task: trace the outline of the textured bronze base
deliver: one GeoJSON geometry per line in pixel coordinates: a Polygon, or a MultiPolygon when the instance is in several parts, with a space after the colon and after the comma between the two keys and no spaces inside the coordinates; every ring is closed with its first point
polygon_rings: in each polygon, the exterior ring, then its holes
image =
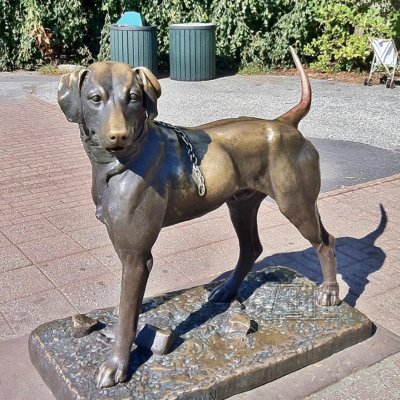
{"type": "Polygon", "coordinates": [[[80,399],[173,399],[220,400],[271,381],[317,361],[366,339],[371,335],[371,321],[364,315],[344,303],[335,307],[321,307],[316,305],[318,289],[311,281],[292,270],[279,266],[248,275],[241,287],[236,300],[230,304],[216,304],[207,302],[207,295],[220,283],[214,283],[147,299],[143,304],[143,312],[140,317],[139,330],[147,324],[166,331],[174,331],[175,342],[167,355],[156,355],[142,347],[132,349],[129,381],[107,389],[96,389],[95,378],[99,367],[108,358],[113,341],[113,327],[118,319],[113,314],[114,309],[96,310],[86,315],[100,321],[97,330],[82,338],[76,338],[72,336],[73,324],[71,318],[50,322],[40,326],[32,332],[29,342],[29,351],[32,362],[56,398],[61,400],[80,399]]]}

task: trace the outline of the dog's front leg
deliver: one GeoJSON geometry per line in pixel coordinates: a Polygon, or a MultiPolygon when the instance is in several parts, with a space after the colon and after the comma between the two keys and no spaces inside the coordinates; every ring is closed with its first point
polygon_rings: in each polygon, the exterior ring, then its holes
{"type": "Polygon", "coordinates": [[[131,253],[124,253],[119,255],[123,266],[119,316],[114,344],[109,358],[100,368],[97,379],[97,386],[100,388],[111,387],[126,380],[129,368],[129,364],[131,349],[136,335],[137,323],[148,278],[152,263],[152,257],[150,253],[141,254],[131,253]]]}

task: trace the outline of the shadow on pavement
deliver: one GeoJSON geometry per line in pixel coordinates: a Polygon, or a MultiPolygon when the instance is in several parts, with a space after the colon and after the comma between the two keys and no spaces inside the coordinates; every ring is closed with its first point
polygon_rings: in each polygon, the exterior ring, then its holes
{"type": "MultiPolygon", "coordinates": [[[[387,224],[387,216],[383,206],[380,204],[381,214],[381,220],[376,230],[370,233],[363,238],[357,239],[350,237],[343,237],[337,238],[335,247],[337,255],[337,274],[341,275],[343,280],[349,287],[348,293],[341,299],[354,308],[358,299],[364,291],[369,282],[368,276],[381,268],[386,257],[381,248],[375,245],[376,239],[381,236],[385,229],[387,224]]],[[[256,271],[273,266],[284,266],[295,270],[313,281],[318,285],[322,283],[322,272],[318,258],[314,249],[311,247],[305,250],[288,253],[280,253],[269,256],[258,262],[254,266],[252,271],[256,271]]],[[[231,271],[227,271],[216,278],[212,281],[218,281],[229,277],[231,271]]]]}

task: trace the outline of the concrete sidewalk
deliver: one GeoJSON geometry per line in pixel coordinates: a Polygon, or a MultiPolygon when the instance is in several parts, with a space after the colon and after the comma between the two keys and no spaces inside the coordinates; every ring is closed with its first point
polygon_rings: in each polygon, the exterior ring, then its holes
{"type": "MultiPolygon", "coordinates": [[[[2,171],[0,182],[0,338],[0,359],[12,360],[15,354],[15,363],[0,362],[0,399],[52,399],[51,395],[27,360],[26,335],[39,324],[54,319],[118,304],[121,269],[103,225],[96,220],[90,195],[91,173],[90,164],[82,148],[77,125],[68,123],[59,109],[29,96],[11,99],[0,98],[0,128],[2,171]]],[[[324,225],[337,239],[338,276],[341,289],[341,298],[364,313],[378,325],[377,335],[384,335],[383,347],[378,355],[349,368],[342,366],[348,375],[375,363],[380,363],[353,379],[363,382],[363,390],[342,380],[342,387],[331,386],[323,392],[314,394],[312,399],[353,399],[400,398],[400,364],[398,355],[386,360],[381,360],[400,350],[397,337],[400,333],[398,310],[400,306],[400,201],[400,174],[388,177],[322,194],[318,203],[324,225]],[[382,397],[376,397],[376,381],[370,377],[385,376],[380,392],[382,397]]],[[[154,249],[155,262],[145,296],[226,277],[236,263],[238,252],[236,237],[225,206],[207,216],[163,230],[154,249]]],[[[272,203],[263,202],[259,215],[260,238],[265,248],[256,265],[258,269],[273,265],[283,265],[293,268],[319,284],[322,279],[319,263],[314,251],[272,203]]],[[[306,381],[303,392],[297,387],[287,388],[294,376],[289,375],[282,398],[278,391],[275,398],[270,392],[269,398],[296,399],[304,397],[334,382],[326,379],[323,384],[311,387],[306,381]]],[[[277,382],[240,396],[247,399],[257,399],[277,382]]],[[[373,353],[377,344],[359,348],[373,353]]]]}

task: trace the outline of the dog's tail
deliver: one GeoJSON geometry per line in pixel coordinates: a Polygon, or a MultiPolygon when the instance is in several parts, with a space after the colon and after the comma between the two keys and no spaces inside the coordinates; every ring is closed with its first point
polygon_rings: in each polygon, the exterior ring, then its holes
{"type": "Polygon", "coordinates": [[[302,91],[301,100],[299,104],[283,115],[277,118],[277,120],[287,123],[293,126],[297,129],[299,123],[308,113],[310,109],[311,103],[311,88],[310,83],[301,63],[299,58],[292,47],[290,45],[290,50],[298,71],[300,75],[302,91]]]}

